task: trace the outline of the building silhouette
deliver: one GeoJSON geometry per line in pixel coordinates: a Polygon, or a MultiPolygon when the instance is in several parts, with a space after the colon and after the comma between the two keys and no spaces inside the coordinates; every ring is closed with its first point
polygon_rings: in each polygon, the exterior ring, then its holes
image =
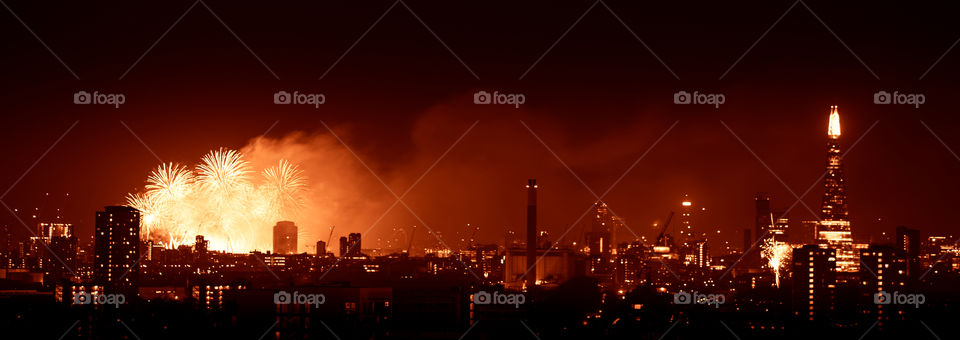
{"type": "Polygon", "coordinates": [[[360,233],[351,233],[346,237],[340,237],[339,241],[340,243],[340,257],[347,258],[357,258],[362,257],[361,251],[362,241],[360,233]]]}
{"type": "Polygon", "coordinates": [[[909,228],[905,226],[898,226],[896,229],[896,238],[895,243],[897,250],[903,252],[907,262],[907,268],[906,268],[908,276],[913,277],[918,276],[921,272],[921,268],[919,259],[921,248],[921,239],[919,230],[909,228]]]}
{"type": "Polygon", "coordinates": [[[902,292],[906,287],[907,277],[907,262],[904,252],[893,246],[883,245],[872,245],[868,248],[860,251],[860,283],[863,288],[863,294],[860,305],[864,306],[863,313],[878,321],[878,327],[883,328],[888,321],[899,319],[903,317],[903,307],[889,302],[890,294],[902,292]]]}
{"type": "Polygon", "coordinates": [[[297,254],[297,227],[294,222],[288,221],[279,221],[273,228],[273,250],[274,254],[297,254]]]}
{"type": "Polygon", "coordinates": [[[321,257],[326,256],[327,252],[326,251],[327,245],[325,241],[319,240],[316,243],[316,255],[321,257]]]}
{"type": "Polygon", "coordinates": [[[135,293],[139,273],[140,237],[140,211],[129,206],[107,206],[104,210],[96,212],[94,242],[94,283],[105,287],[107,291],[115,291],[125,293],[135,293]]]}
{"type": "Polygon", "coordinates": [[[807,245],[793,250],[792,280],[793,286],[793,314],[800,322],[809,323],[825,324],[830,321],[834,309],[836,286],[836,262],[834,249],[824,249],[816,245],[807,245]]]}

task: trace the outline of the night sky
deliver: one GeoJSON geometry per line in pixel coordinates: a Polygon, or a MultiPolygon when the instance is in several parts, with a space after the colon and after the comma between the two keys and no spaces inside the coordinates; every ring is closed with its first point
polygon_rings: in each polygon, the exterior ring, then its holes
{"type": "MultiPolygon", "coordinates": [[[[140,190],[149,171],[162,161],[194,164],[209,150],[221,147],[242,149],[256,143],[265,158],[282,154],[308,171],[314,202],[302,225],[301,246],[326,237],[327,225],[338,225],[336,235],[365,231],[364,249],[381,245],[369,238],[387,238],[393,226],[423,225],[441,232],[452,247],[455,233],[470,233],[465,224],[480,225],[480,242],[501,242],[505,228],[522,231],[526,179],[535,177],[542,186],[540,220],[555,240],[602,194],[616,182],[605,199],[638,235],[656,236],[651,224],[677,209],[684,193],[710,212],[700,231],[722,230],[719,239],[740,242],[740,229],[752,227],[754,193],[771,193],[774,207],[786,208],[813,185],[802,201],[815,212],[820,210],[829,106],[839,105],[845,148],[860,140],[844,160],[854,237],[861,241],[904,224],[929,233],[952,233],[957,227],[955,211],[960,161],[949,148],[960,151],[960,121],[956,117],[960,49],[951,50],[960,36],[957,8],[946,4],[803,1],[721,2],[706,5],[596,1],[457,2],[408,0],[404,1],[265,2],[185,1],[45,4],[28,1],[5,1],[9,9],[0,9],[0,39],[5,47],[0,57],[0,144],[0,191],[12,187],[2,201],[14,209],[58,209],[89,238],[95,209],[122,202],[127,193],[140,190]],[[524,106],[474,105],[472,96],[478,90],[525,94],[524,106]],[[327,100],[321,107],[273,104],[274,91],[323,93],[327,100]],[[127,102],[120,106],[72,104],[74,91],[124,93],[127,102]],[[673,104],[674,92],[723,93],[727,101],[721,106],[673,104]],[[922,93],[927,100],[922,106],[873,104],[874,92],[922,93]],[[402,204],[394,207],[378,224],[372,224],[394,201],[377,176],[399,195],[416,182],[402,204]],[[325,126],[350,147],[346,150],[325,126]],[[377,175],[372,175],[351,150],[377,175]]],[[[817,218],[801,203],[788,214],[793,223],[817,218]]],[[[16,233],[25,231],[6,210],[0,220],[16,233]]],[[[568,232],[567,241],[581,240],[583,227],[568,232]]]]}

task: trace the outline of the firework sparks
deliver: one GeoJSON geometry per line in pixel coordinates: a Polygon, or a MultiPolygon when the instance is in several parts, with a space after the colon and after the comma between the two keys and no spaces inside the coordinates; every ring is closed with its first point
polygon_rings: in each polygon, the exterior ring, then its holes
{"type": "Polygon", "coordinates": [[[142,212],[141,232],[142,238],[160,242],[170,248],[193,244],[195,235],[202,235],[210,241],[209,249],[233,252],[243,252],[259,249],[270,249],[270,226],[278,221],[295,219],[305,204],[304,200],[307,184],[303,172],[296,165],[281,159],[277,165],[263,170],[258,182],[251,178],[251,167],[240,152],[222,148],[206,154],[192,172],[187,166],[173,163],[160,164],[148,177],[144,191],[127,195],[127,204],[142,212]]]}
{"type": "Polygon", "coordinates": [[[307,183],[302,171],[296,166],[285,160],[280,160],[278,165],[264,170],[263,173],[266,182],[263,186],[263,194],[270,198],[271,209],[281,213],[298,210],[304,206],[304,202],[300,194],[306,187],[307,183]]]}
{"type": "Polygon", "coordinates": [[[766,238],[762,247],[762,255],[767,261],[768,267],[772,270],[775,277],[775,283],[777,287],[780,287],[780,280],[782,271],[788,262],[789,264],[792,253],[792,249],[789,244],[782,242],[776,241],[772,238],[766,238]]]}

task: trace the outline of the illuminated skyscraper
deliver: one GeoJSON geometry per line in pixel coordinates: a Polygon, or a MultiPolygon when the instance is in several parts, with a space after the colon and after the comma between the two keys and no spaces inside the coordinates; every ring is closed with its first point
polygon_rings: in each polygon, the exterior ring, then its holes
{"type": "Polygon", "coordinates": [[[701,240],[696,242],[693,247],[695,260],[694,263],[697,267],[706,268],[711,265],[710,248],[705,240],[701,240]]]}
{"type": "Polygon", "coordinates": [[[95,241],[94,279],[96,284],[105,286],[118,291],[135,294],[139,270],[140,226],[140,211],[131,207],[123,206],[108,206],[104,210],[96,212],[95,241]]]}
{"type": "Polygon", "coordinates": [[[692,246],[695,237],[694,234],[692,221],[694,209],[693,203],[687,195],[685,195],[681,203],[681,213],[679,227],[679,240],[681,248],[687,248],[692,246]]]}
{"type": "Polygon", "coordinates": [[[594,217],[592,222],[591,231],[586,233],[586,242],[590,249],[590,256],[605,255],[611,255],[613,249],[617,248],[615,237],[622,223],[620,219],[611,213],[606,203],[599,201],[594,204],[594,217]]]}
{"type": "Polygon", "coordinates": [[[297,227],[294,222],[286,221],[279,221],[273,228],[273,250],[275,254],[297,254],[297,227]]]}
{"type": "Polygon", "coordinates": [[[842,155],[839,140],[841,133],[839,113],[836,106],[832,106],[829,120],[827,150],[826,173],[824,184],[824,192],[822,200],[820,221],[817,232],[818,241],[830,248],[836,249],[837,267],[839,272],[858,272],[858,265],[853,247],[852,233],[848,216],[845,183],[841,163],[842,155]]]}

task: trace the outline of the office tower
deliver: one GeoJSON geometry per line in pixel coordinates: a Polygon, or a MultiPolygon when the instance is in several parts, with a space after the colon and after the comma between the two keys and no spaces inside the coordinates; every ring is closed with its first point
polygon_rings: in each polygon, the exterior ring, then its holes
{"type": "Polygon", "coordinates": [[[793,242],[800,244],[812,244],[817,243],[819,226],[819,221],[815,220],[807,220],[805,221],[801,221],[801,230],[791,236],[793,242]],[[795,236],[799,235],[799,237],[795,236]]]}
{"type": "Polygon", "coordinates": [[[785,243],[789,241],[789,219],[785,217],[782,217],[786,214],[782,211],[775,211],[770,214],[773,218],[773,224],[770,225],[768,231],[768,237],[772,238],[776,241],[785,243]]]}
{"type": "Polygon", "coordinates": [[[765,238],[771,223],[771,201],[769,195],[762,193],[757,193],[755,197],[755,225],[754,234],[756,238],[765,238]]]}
{"type": "Polygon", "coordinates": [[[346,237],[340,237],[339,241],[340,243],[340,256],[346,258],[362,257],[361,250],[361,233],[351,233],[346,237]]]}
{"type": "Polygon", "coordinates": [[[140,211],[129,206],[107,206],[104,210],[96,212],[94,242],[94,283],[101,285],[110,290],[131,294],[135,294],[139,271],[140,235],[140,211]]]}
{"type": "Polygon", "coordinates": [[[868,248],[860,251],[860,271],[859,276],[864,293],[862,305],[866,306],[865,313],[876,318],[879,327],[883,327],[883,322],[888,321],[892,318],[898,319],[902,318],[902,312],[894,312],[901,307],[888,300],[892,295],[903,291],[907,280],[907,260],[905,256],[906,252],[892,246],[884,246],[872,245],[868,248]]]}
{"type": "Polygon", "coordinates": [[[834,297],[836,286],[836,254],[834,249],[824,249],[814,245],[807,245],[800,248],[794,249],[792,254],[793,306],[793,312],[795,317],[802,321],[819,323],[828,321],[831,315],[830,311],[833,310],[834,297]]]}
{"type": "Polygon", "coordinates": [[[618,253],[616,260],[616,284],[618,290],[632,291],[637,286],[641,284],[640,278],[646,259],[643,245],[639,242],[634,242],[626,247],[622,253],[618,253]]]}
{"type": "Polygon", "coordinates": [[[78,240],[73,234],[73,225],[66,223],[39,223],[37,237],[31,237],[32,252],[36,257],[38,268],[43,270],[45,282],[56,283],[60,280],[69,278],[75,274],[78,240]]]}
{"type": "Polygon", "coordinates": [[[898,226],[896,229],[896,238],[895,243],[898,251],[902,251],[907,261],[907,274],[912,277],[917,275],[920,270],[920,264],[919,260],[921,241],[919,230],[909,228],[905,226],[898,226]]]}
{"type": "Polygon", "coordinates": [[[39,231],[38,235],[42,238],[49,240],[54,237],[69,237],[73,235],[73,228],[72,224],[64,223],[39,223],[38,226],[39,231]]]}
{"type": "Polygon", "coordinates": [[[205,240],[204,236],[200,235],[196,235],[196,241],[194,247],[194,252],[198,254],[206,254],[208,250],[209,241],[205,240]]]}
{"type": "MultiPolygon", "coordinates": [[[[528,194],[526,228],[526,260],[527,268],[535,268],[537,255],[536,239],[537,235],[536,229],[537,217],[537,191],[538,187],[535,179],[529,179],[526,187],[528,194]]],[[[531,289],[536,283],[536,277],[535,273],[532,275],[528,274],[525,279],[527,289],[531,289]]]]}
{"type": "Polygon", "coordinates": [[[71,235],[69,236],[54,236],[49,238],[48,249],[44,253],[43,259],[44,269],[46,276],[45,280],[49,280],[53,283],[62,279],[68,279],[74,276],[78,268],[77,264],[78,240],[76,236],[71,235]]]}
{"type": "Polygon", "coordinates": [[[273,228],[273,250],[274,254],[297,254],[297,227],[294,222],[288,221],[279,221],[273,228]]]}
{"type": "Polygon", "coordinates": [[[194,262],[194,266],[199,273],[204,273],[209,271],[210,257],[208,251],[209,245],[209,241],[205,239],[203,235],[197,235],[195,238],[194,251],[193,256],[194,262]]]}
{"type": "Polygon", "coordinates": [[[681,200],[680,215],[678,236],[679,246],[682,248],[687,248],[691,246],[695,237],[693,233],[693,217],[694,209],[693,202],[690,200],[688,195],[684,195],[682,202],[681,200]]]}
{"type": "Polygon", "coordinates": [[[163,261],[164,257],[163,256],[165,249],[162,243],[158,243],[148,239],[147,244],[147,248],[148,252],[144,259],[151,261],[163,261]]]}
{"type": "MultiPolygon", "coordinates": [[[[590,231],[585,234],[586,238],[586,243],[590,249],[587,270],[588,276],[599,279],[601,287],[614,289],[616,270],[616,263],[613,258],[614,251],[616,248],[614,237],[620,223],[619,219],[611,213],[606,203],[598,200],[594,205],[592,223],[590,231]]],[[[541,235],[546,231],[540,231],[541,235]]]]}
{"type": "Polygon", "coordinates": [[[612,254],[612,250],[617,248],[615,236],[622,224],[621,220],[611,213],[606,203],[601,201],[594,203],[594,214],[590,231],[586,233],[586,242],[590,250],[590,256],[604,255],[608,256],[612,254]]]}
{"type": "Polygon", "coordinates": [[[787,237],[789,225],[789,220],[786,216],[786,212],[781,210],[771,210],[771,200],[770,196],[764,193],[757,193],[755,197],[755,233],[756,237],[765,239],[772,238],[777,241],[783,242],[787,242],[787,237]]]}
{"type": "Polygon", "coordinates": [[[822,199],[820,222],[817,235],[818,241],[830,248],[837,250],[837,267],[839,272],[857,272],[858,262],[853,247],[852,232],[848,216],[845,180],[841,163],[842,155],[839,140],[841,133],[839,113],[836,106],[832,106],[829,120],[827,150],[826,173],[824,180],[824,191],[822,199]]]}
{"type": "Polygon", "coordinates": [[[755,195],[755,212],[754,227],[751,234],[749,229],[745,230],[744,249],[744,258],[742,266],[750,268],[760,268],[764,262],[762,253],[763,239],[769,238],[771,222],[771,200],[768,194],[760,192],[755,195]]]}
{"type": "Polygon", "coordinates": [[[325,241],[320,240],[316,242],[316,253],[317,255],[322,257],[326,255],[327,251],[326,250],[327,246],[325,241]]]}
{"type": "Polygon", "coordinates": [[[694,250],[694,262],[696,266],[702,268],[706,268],[711,265],[710,250],[706,240],[696,241],[693,248],[694,250]]]}

